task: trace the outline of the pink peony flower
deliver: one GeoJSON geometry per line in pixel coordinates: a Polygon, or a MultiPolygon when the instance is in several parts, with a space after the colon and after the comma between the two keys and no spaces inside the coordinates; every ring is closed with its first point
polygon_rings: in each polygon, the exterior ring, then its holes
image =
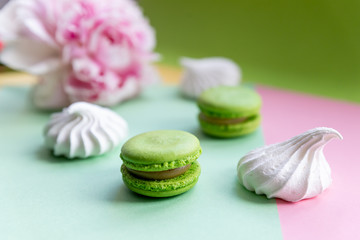
{"type": "Polygon", "coordinates": [[[3,42],[4,48],[0,56],[0,60],[5,64],[12,68],[38,75],[47,74],[60,68],[62,68],[61,49],[55,38],[57,13],[55,5],[51,8],[48,1],[42,1],[12,0],[0,11],[0,38],[3,42]]]}
{"type": "MultiPolygon", "coordinates": [[[[153,51],[155,44],[154,32],[144,17],[136,3],[130,0],[61,0],[57,1],[39,0],[12,0],[0,13],[0,24],[5,26],[0,32],[0,39],[4,40],[5,47],[0,56],[2,62],[13,68],[39,75],[43,79],[41,84],[51,86],[58,86],[62,89],[51,87],[48,91],[60,91],[65,94],[49,94],[49,98],[54,95],[69,98],[64,102],[86,101],[104,105],[113,105],[126,99],[137,95],[146,84],[151,82],[158,77],[150,64],[157,58],[153,51]],[[55,79],[61,83],[44,84],[55,79]]],[[[34,97],[36,102],[37,95],[35,92],[34,97]]]]}

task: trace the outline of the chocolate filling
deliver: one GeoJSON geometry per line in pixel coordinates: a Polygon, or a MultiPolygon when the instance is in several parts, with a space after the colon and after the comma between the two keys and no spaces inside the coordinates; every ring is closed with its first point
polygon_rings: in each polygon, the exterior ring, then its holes
{"type": "Polygon", "coordinates": [[[156,180],[162,180],[176,177],[183,174],[190,168],[191,164],[189,164],[179,168],[171,169],[163,171],[156,171],[148,172],[135,170],[128,168],[127,169],[131,174],[137,177],[145,179],[156,180]]]}
{"type": "Polygon", "coordinates": [[[247,120],[248,118],[249,117],[233,118],[219,118],[206,116],[205,114],[201,113],[200,112],[199,118],[204,121],[209,123],[216,124],[235,124],[243,122],[247,120]]]}

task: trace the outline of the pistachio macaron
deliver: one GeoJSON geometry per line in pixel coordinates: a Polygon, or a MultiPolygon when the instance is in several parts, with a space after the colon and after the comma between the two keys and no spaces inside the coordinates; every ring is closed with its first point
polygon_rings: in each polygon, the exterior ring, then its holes
{"type": "Polygon", "coordinates": [[[253,90],[249,88],[240,86],[220,86],[218,87],[211,88],[203,92],[199,97],[197,103],[201,111],[198,117],[202,130],[209,135],[221,138],[238,137],[252,132],[256,130],[260,124],[261,121],[260,112],[262,102],[260,96],[253,90]]]}
{"type": "Polygon", "coordinates": [[[123,162],[121,170],[123,181],[129,189],[139,194],[152,197],[168,197],[177,195],[185,192],[194,187],[197,182],[200,175],[201,169],[197,160],[201,154],[202,151],[199,140],[193,135],[185,131],[173,130],[158,130],[140,134],[128,140],[122,147],[120,157],[123,162]]]}

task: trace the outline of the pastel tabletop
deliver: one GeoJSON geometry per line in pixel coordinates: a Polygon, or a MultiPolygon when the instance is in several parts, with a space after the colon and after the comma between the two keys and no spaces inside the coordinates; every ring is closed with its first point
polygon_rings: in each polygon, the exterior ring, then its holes
{"type": "Polygon", "coordinates": [[[143,132],[160,129],[174,129],[188,131],[199,138],[204,152],[199,159],[202,169],[198,184],[190,191],[176,197],[165,199],[153,199],[136,195],[126,188],[121,178],[120,169],[119,147],[106,155],[85,160],[69,160],[54,156],[44,148],[42,130],[49,117],[49,113],[36,111],[27,103],[28,87],[5,87],[0,90],[0,134],[2,167],[0,169],[1,191],[7,198],[0,198],[0,210],[3,216],[0,220],[0,237],[11,239],[22,239],[32,235],[38,239],[46,239],[49,235],[54,239],[74,238],[79,239],[112,239],[117,236],[128,239],[182,239],[191,237],[212,239],[240,237],[244,239],[321,239],[325,237],[332,239],[353,239],[360,236],[357,225],[360,220],[360,210],[357,206],[360,192],[354,183],[359,182],[356,140],[360,132],[359,125],[360,105],[315,97],[261,86],[256,87],[263,99],[262,113],[263,117],[262,127],[253,133],[236,139],[219,139],[208,137],[201,132],[197,122],[198,109],[194,101],[182,98],[176,86],[154,86],[143,93],[140,98],[125,103],[113,109],[129,121],[130,137],[143,132]],[[237,180],[236,167],[238,160],[251,150],[260,146],[285,140],[304,131],[317,126],[326,126],[336,128],[345,137],[342,142],[331,143],[325,149],[325,154],[333,171],[333,185],[318,197],[296,203],[289,203],[260,196],[244,189],[237,180]]]}
{"type": "Polygon", "coordinates": [[[201,239],[229,239],[240,235],[242,239],[281,239],[281,229],[275,200],[253,194],[244,189],[239,183],[236,176],[236,166],[240,157],[252,149],[265,144],[261,128],[246,137],[226,140],[215,139],[205,136],[199,128],[197,120],[198,109],[195,102],[182,98],[177,88],[161,86],[147,89],[141,97],[114,108],[129,124],[129,138],[140,133],[160,129],[169,129],[182,130],[192,133],[199,138],[203,153],[198,160],[202,170],[198,183],[193,189],[179,196],[165,199],[154,199],[140,196],[133,193],[123,184],[120,172],[121,161],[119,157],[120,147],[104,156],[81,160],[69,160],[59,157],[54,157],[44,146],[42,130],[49,117],[49,113],[38,112],[31,108],[27,102],[28,88],[7,87],[0,90],[0,113],[0,138],[2,166],[0,170],[1,192],[6,197],[0,198],[0,238],[25,239],[31,236],[37,239],[63,239],[67,238],[78,239],[113,239],[117,237],[125,239],[201,239]]]}

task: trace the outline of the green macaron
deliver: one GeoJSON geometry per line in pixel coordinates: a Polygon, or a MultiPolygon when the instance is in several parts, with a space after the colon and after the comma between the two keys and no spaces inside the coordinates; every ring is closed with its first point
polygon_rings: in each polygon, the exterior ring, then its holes
{"type": "Polygon", "coordinates": [[[126,186],[131,190],[139,194],[152,197],[168,197],[177,195],[185,192],[192,188],[197,182],[201,171],[199,163],[197,161],[202,151],[199,140],[193,135],[185,131],[171,130],[159,130],[140,134],[128,140],[122,147],[120,156],[123,162],[121,169],[123,180],[126,186]]]}
{"type": "Polygon", "coordinates": [[[218,87],[210,88],[202,93],[199,97],[197,102],[200,109],[199,120],[202,130],[209,135],[222,138],[238,137],[255,131],[260,124],[261,120],[260,114],[261,102],[260,96],[252,89],[240,86],[220,86],[218,87]]]}

